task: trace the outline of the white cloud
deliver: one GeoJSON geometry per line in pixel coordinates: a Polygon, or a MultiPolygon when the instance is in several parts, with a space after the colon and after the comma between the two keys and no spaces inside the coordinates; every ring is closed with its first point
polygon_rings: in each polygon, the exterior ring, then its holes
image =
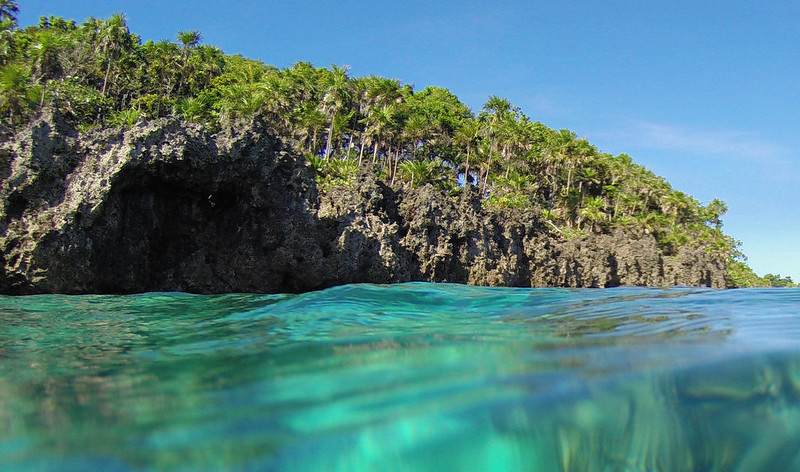
{"type": "Polygon", "coordinates": [[[558,103],[551,98],[543,94],[536,94],[527,98],[525,105],[528,105],[524,108],[529,108],[533,119],[537,119],[537,114],[542,113],[552,116],[565,115],[567,111],[564,106],[558,103]]]}
{"type": "Polygon", "coordinates": [[[751,160],[783,161],[789,151],[784,147],[776,143],[762,139],[751,133],[721,130],[701,130],[654,122],[639,121],[621,130],[601,134],[622,141],[626,144],[648,149],[662,149],[679,151],[693,154],[740,158],[751,160]]]}

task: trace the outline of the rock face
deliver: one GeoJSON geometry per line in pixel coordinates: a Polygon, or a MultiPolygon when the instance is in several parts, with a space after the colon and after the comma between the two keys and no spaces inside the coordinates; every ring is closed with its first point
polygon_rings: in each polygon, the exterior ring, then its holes
{"type": "Polygon", "coordinates": [[[121,293],[176,290],[203,293],[232,292],[296,292],[355,282],[443,281],[487,285],[597,287],[624,285],[663,285],[725,286],[725,261],[697,249],[684,249],[673,255],[663,255],[650,235],[598,234],[582,240],[563,241],[530,215],[484,211],[478,198],[468,192],[454,199],[431,187],[395,191],[365,174],[352,189],[337,189],[320,196],[306,162],[286,150],[267,124],[259,121],[212,135],[195,126],[174,120],[161,120],[138,125],[127,131],[103,130],[80,136],[51,112],[15,136],[5,136],[0,149],[0,293],[121,293]]]}

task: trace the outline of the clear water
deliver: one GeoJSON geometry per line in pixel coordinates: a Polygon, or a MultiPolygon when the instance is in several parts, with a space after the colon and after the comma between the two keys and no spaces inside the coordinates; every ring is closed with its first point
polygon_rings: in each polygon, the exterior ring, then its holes
{"type": "Polygon", "coordinates": [[[455,285],[407,284],[391,286],[351,285],[303,295],[240,295],[204,296],[159,293],[129,296],[58,296],[0,297],[0,468],[4,470],[378,470],[800,470],[800,290],[607,289],[596,290],[480,288],[455,285]]]}

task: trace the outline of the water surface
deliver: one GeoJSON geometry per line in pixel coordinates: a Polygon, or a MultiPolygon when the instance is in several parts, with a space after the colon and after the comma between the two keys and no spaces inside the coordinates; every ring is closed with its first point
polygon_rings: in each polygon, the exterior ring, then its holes
{"type": "Polygon", "coordinates": [[[389,286],[351,285],[303,295],[234,295],[206,296],[160,293],[126,296],[62,296],[0,297],[0,469],[5,470],[371,470],[800,470],[800,290],[602,289],[598,290],[478,288],[458,285],[413,283],[389,286]]]}

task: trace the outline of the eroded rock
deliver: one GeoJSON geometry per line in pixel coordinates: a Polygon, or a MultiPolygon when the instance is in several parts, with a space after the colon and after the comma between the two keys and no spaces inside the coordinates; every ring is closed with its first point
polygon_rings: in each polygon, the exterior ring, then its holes
{"type": "Polygon", "coordinates": [[[170,118],[141,124],[127,131],[103,130],[80,136],[51,111],[0,146],[0,293],[121,293],[176,290],[203,293],[234,292],[296,292],[355,282],[443,281],[487,285],[597,287],[623,285],[684,285],[725,286],[725,262],[698,249],[686,248],[673,255],[663,255],[652,236],[620,233],[596,235],[581,240],[565,241],[525,212],[498,213],[482,210],[480,200],[468,191],[452,198],[432,187],[394,190],[365,174],[352,189],[336,189],[319,196],[312,172],[303,159],[287,150],[266,122],[259,120],[212,135],[196,126],[170,118]]]}

